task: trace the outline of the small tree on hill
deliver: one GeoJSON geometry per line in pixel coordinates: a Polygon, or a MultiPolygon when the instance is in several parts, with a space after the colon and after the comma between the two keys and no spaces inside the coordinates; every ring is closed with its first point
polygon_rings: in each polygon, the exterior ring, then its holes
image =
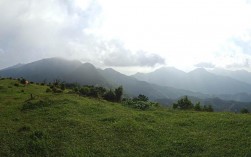
{"type": "Polygon", "coordinates": [[[146,102],[150,99],[148,97],[142,94],[139,94],[138,98],[136,98],[140,101],[144,101],[146,102]]]}
{"type": "Polygon", "coordinates": [[[119,87],[116,89],[115,88],[115,93],[116,101],[119,102],[121,101],[123,93],[123,87],[121,86],[119,87]]]}
{"type": "Polygon", "coordinates": [[[115,101],[116,100],[116,96],[114,92],[110,89],[110,90],[105,93],[103,97],[104,97],[105,100],[110,101],[115,101]]]}
{"type": "Polygon", "coordinates": [[[203,110],[203,111],[212,112],[214,111],[213,107],[210,105],[204,105],[203,110]]]}
{"type": "Polygon", "coordinates": [[[248,109],[244,108],[240,110],[240,113],[245,114],[245,113],[249,113],[248,109]]]}
{"type": "Polygon", "coordinates": [[[194,107],[194,110],[197,111],[201,111],[201,109],[200,102],[197,102],[194,107]]]}
{"type": "Polygon", "coordinates": [[[189,100],[187,96],[185,96],[185,97],[178,100],[177,103],[174,103],[173,106],[174,109],[178,108],[179,109],[184,109],[184,110],[188,109],[192,109],[193,107],[193,105],[191,101],[189,100]]]}

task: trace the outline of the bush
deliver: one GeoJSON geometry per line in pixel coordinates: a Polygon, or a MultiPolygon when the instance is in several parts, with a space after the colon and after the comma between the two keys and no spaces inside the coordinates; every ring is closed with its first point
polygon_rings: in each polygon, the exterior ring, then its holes
{"type": "Polygon", "coordinates": [[[53,91],[49,88],[47,88],[46,91],[46,93],[52,92],[53,91]]]}
{"type": "Polygon", "coordinates": [[[201,111],[201,109],[200,102],[197,102],[194,107],[194,110],[197,111],[201,111]]]}
{"type": "Polygon", "coordinates": [[[138,98],[137,96],[138,101],[143,101],[147,102],[149,99],[147,96],[140,94],[139,94],[138,98]]]}
{"type": "Polygon", "coordinates": [[[193,108],[193,104],[192,103],[188,98],[186,95],[185,97],[178,100],[177,103],[174,103],[173,106],[174,109],[178,109],[176,108],[185,110],[188,109],[192,109],[193,108]]]}
{"type": "Polygon", "coordinates": [[[15,83],[14,86],[19,87],[19,83],[15,83]]]}
{"type": "Polygon", "coordinates": [[[110,90],[105,93],[103,97],[105,100],[110,101],[115,101],[116,100],[116,96],[114,92],[110,89],[110,90]]]}
{"type": "Polygon", "coordinates": [[[137,98],[132,98],[134,99],[123,99],[123,105],[133,108],[139,109],[142,110],[147,110],[154,107],[159,107],[159,104],[157,103],[152,102],[148,101],[142,101],[137,98]]]}
{"type": "Polygon", "coordinates": [[[204,111],[209,112],[213,112],[214,111],[212,106],[210,105],[204,105],[203,110],[204,111]]]}
{"type": "Polygon", "coordinates": [[[61,84],[60,87],[61,90],[65,90],[65,84],[61,84]]]}
{"type": "Polygon", "coordinates": [[[122,98],[123,92],[123,87],[121,86],[116,89],[115,90],[115,98],[117,102],[120,102],[122,98]]]}
{"type": "Polygon", "coordinates": [[[248,109],[244,108],[240,110],[240,113],[245,114],[249,113],[248,109]]]}
{"type": "Polygon", "coordinates": [[[26,84],[26,79],[22,78],[20,80],[21,85],[22,84],[26,84]]]}

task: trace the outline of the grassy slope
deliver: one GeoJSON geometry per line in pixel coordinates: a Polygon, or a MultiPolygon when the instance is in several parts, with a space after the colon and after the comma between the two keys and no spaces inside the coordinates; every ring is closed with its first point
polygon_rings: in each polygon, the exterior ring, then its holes
{"type": "Polygon", "coordinates": [[[245,115],[229,113],[211,113],[187,111],[187,112],[169,110],[162,108],[146,111],[135,110],[115,103],[81,97],[73,94],[56,94],[46,93],[46,86],[33,85],[14,87],[15,80],[0,80],[0,156],[107,156],[246,156],[251,155],[251,115],[245,115]],[[31,92],[35,96],[35,100],[31,100],[33,104],[40,104],[40,106],[24,110],[23,105],[29,103],[25,101],[30,97],[31,92]]]}

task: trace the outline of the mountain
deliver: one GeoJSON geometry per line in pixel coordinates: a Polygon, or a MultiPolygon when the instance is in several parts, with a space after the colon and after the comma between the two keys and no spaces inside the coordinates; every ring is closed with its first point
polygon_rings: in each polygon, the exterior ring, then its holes
{"type": "Polygon", "coordinates": [[[146,95],[152,100],[165,104],[170,104],[174,101],[185,95],[187,95],[195,100],[203,102],[206,100],[213,99],[218,96],[221,101],[208,101],[218,110],[229,110],[229,106],[223,104],[229,104],[230,101],[226,101],[220,99],[230,100],[236,100],[234,109],[239,108],[235,106],[242,105],[241,101],[251,102],[251,95],[244,93],[234,96],[230,94],[214,95],[209,95],[198,92],[193,92],[186,89],[204,89],[201,91],[212,90],[217,90],[213,81],[217,79],[218,85],[216,86],[222,87],[227,86],[227,83],[236,83],[236,81],[230,78],[216,75],[208,72],[203,69],[198,69],[188,73],[183,72],[173,68],[162,68],[151,74],[151,77],[147,77],[147,74],[137,74],[137,76],[142,78],[144,77],[148,79],[147,81],[154,79],[156,84],[153,84],[145,81],[141,81],[133,77],[122,74],[110,68],[104,69],[98,69],[93,65],[89,63],[82,63],[78,61],[73,61],[57,58],[49,58],[30,63],[0,70],[0,76],[17,78],[22,77],[34,82],[52,82],[56,79],[70,83],[78,83],[81,85],[91,85],[102,86],[108,88],[115,88],[122,85],[124,89],[124,95],[128,97],[133,97],[142,94],[146,95]],[[168,84],[171,79],[174,87],[176,83],[179,88],[187,88],[185,89],[179,89],[172,87],[158,85],[158,83],[163,83],[168,84]],[[221,80],[222,78],[226,78],[226,80],[221,80]],[[203,84],[206,83],[210,83],[211,80],[211,84],[203,84]]]}
{"type": "Polygon", "coordinates": [[[151,73],[146,74],[142,73],[136,73],[133,77],[138,79],[144,81],[157,84],[162,86],[163,85],[172,87],[177,88],[183,88],[182,83],[184,79],[183,78],[185,77],[186,73],[173,67],[163,67],[151,73]]]}
{"type": "Polygon", "coordinates": [[[109,88],[116,87],[122,85],[125,91],[125,94],[131,97],[139,94],[143,94],[147,96],[152,100],[163,98],[177,98],[184,95],[187,95],[203,97],[208,97],[200,93],[193,92],[185,90],[177,89],[170,87],[164,87],[153,84],[148,83],[144,81],[140,81],[134,78],[120,73],[110,68],[104,70],[98,69],[90,63],[82,63],[78,61],[71,61],[58,58],[49,58],[30,63],[14,68],[4,69],[0,71],[0,76],[5,77],[11,77],[16,78],[23,77],[31,81],[38,82],[52,82],[56,79],[72,83],[76,82],[82,85],[98,85],[103,86],[109,88]]]}
{"type": "Polygon", "coordinates": [[[240,70],[232,71],[219,68],[216,68],[208,72],[212,72],[211,73],[223,76],[231,77],[232,78],[246,83],[251,84],[251,73],[247,71],[243,70],[240,70]]]}
{"type": "Polygon", "coordinates": [[[130,96],[134,96],[139,94],[143,94],[148,96],[149,98],[153,100],[161,98],[177,98],[181,96],[188,95],[202,97],[207,97],[207,95],[186,90],[177,89],[172,87],[165,87],[153,84],[148,83],[144,81],[140,81],[134,78],[120,73],[110,68],[103,70],[99,70],[100,74],[114,86],[123,85],[124,89],[128,92],[130,96]]]}
{"type": "Polygon", "coordinates": [[[195,92],[199,92],[212,95],[218,95],[225,94],[232,95],[242,93],[251,93],[251,84],[246,83],[232,78],[230,77],[218,75],[212,73],[202,68],[199,68],[192,71],[188,73],[182,72],[179,70],[172,68],[162,68],[150,73],[143,74],[139,74],[139,73],[132,76],[140,80],[144,80],[150,83],[153,83],[162,86],[167,86],[188,90],[195,92]]]}

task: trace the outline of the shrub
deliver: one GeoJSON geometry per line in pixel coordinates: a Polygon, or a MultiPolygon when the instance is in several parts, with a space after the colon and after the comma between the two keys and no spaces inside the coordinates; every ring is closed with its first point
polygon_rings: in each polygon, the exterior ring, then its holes
{"type": "Polygon", "coordinates": [[[194,110],[197,111],[201,111],[201,109],[200,102],[197,102],[194,107],[194,110]]]}
{"type": "Polygon", "coordinates": [[[52,92],[53,91],[49,88],[47,88],[46,91],[46,93],[52,92]]]}
{"type": "Polygon", "coordinates": [[[14,86],[19,87],[19,83],[15,83],[14,86]]]}
{"type": "Polygon", "coordinates": [[[249,113],[248,109],[244,108],[240,110],[240,113],[244,114],[249,113]]]}
{"type": "Polygon", "coordinates": [[[81,95],[89,96],[87,95],[90,93],[90,89],[87,87],[82,87],[79,91],[81,95]]]}
{"type": "Polygon", "coordinates": [[[176,104],[175,102],[173,105],[173,108],[176,109],[176,108],[185,110],[188,109],[192,109],[193,108],[193,104],[192,103],[188,98],[186,95],[185,97],[178,100],[176,104]]]}
{"type": "Polygon", "coordinates": [[[204,105],[203,109],[201,110],[208,112],[213,112],[214,111],[212,106],[210,105],[204,105]]]}
{"type": "Polygon", "coordinates": [[[135,98],[131,99],[123,99],[123,105],[133,108],[134,108],[142,110],[147,110],[154,107],[159,107],[159,104],[157,103],[152,102],[148,101],[140,101],[139,99],[135,98]]]}
{"type": "Polygon", "coordinates": [[[140,94],[139,94],[138,98],[137,96],[138,101],[143,101],[147,102],[149,99],[147,96],[140,94]]]}
{"type": "Polygon", "coordinates": [[[61,91],[62,90],[65,90],[65,84],[62,83],[60,86],[61,91]]]}
{"type": "Polygon", "coordinates": [[[53,92],[56,93],[62,93],[63,91],[62,90],[57,88],[54,86],[52,89],[53,92]]]}
{"type": "Polygon", "coordinates": [[[103,97],[105,100],[110,101],[115,101],[116,100],[116,96],[114,92],[110,89],[110,90],[105,93],[103,97]]]}
{"type": "Polygon", "coordinates": [[[25,84],[26,83],[26,79],[22,78],[21,77],[20,82],[21,84],[25,84]]]}
{"type": "Polygon", "coordinates": [[[120,102],[122,98],[123,92],[123,87],[121,86],[116,89],[115,90],[115,98],[117,102],[120,102]]]}

